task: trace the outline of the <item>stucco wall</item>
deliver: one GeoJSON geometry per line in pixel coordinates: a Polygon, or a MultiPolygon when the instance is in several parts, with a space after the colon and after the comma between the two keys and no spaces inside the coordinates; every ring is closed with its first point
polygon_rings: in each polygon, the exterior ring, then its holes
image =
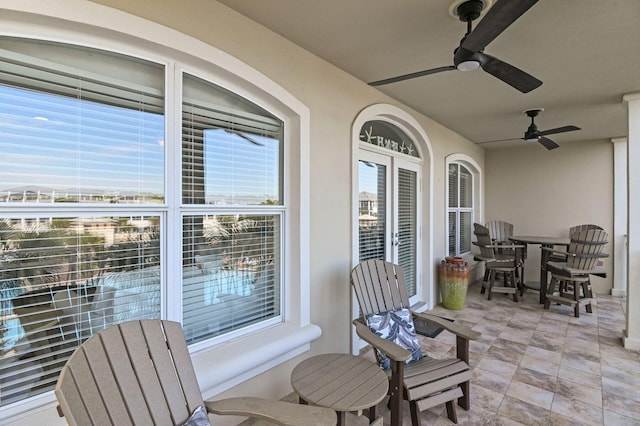
{"type": "MultiPolygon", "coordinates": [[[[585,141],[565,144],[550,152],[538,144],[520,148],[488,150],[485,157],[485,220],[502,219],[514,224],[514,234],[524,235],[567,236],[570,226],[587,223],[598,224],[609,233],[609,243],[604,250],[611,256],[603,261],[608,273],[606,278],[593,277],[592,286],[597,293],[609,293],[612,286],[613,263],[613,145],[610,141],[585,141]]],[[[530,246],[525,275],[527,280],[539,281],[540,246],[530,246]]]]}

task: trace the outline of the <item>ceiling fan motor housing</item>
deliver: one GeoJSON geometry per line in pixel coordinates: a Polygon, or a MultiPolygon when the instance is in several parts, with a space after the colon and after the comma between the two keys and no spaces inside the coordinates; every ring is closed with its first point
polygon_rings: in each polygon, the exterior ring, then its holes
{"type": "Polygon", "coordinates": [[[464,22],[469,22],[474,20],[478,18],[483,10],[484,6],[484,2],[481,0],[469,0],[460,4],[457,9],[457,14],[460,20],[464,22]]]}

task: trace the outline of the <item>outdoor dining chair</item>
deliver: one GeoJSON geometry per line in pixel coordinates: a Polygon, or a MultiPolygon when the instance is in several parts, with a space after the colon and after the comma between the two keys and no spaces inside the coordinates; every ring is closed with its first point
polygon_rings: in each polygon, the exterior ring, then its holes
{"type": "Polygon", "coordinates": [[[389,392],[390,396],[391,426],[400,426],[402,422],[403,399],[410,403],[412,426],[421,425],[420,412],[429,408],[446,403],[447,414],[450,420],[457,424],[455,402],[467,411],[470,407],[470,381],[472,374],[469,365],[469,341],[480,338],[480,333],[433,315],[413,312],[410,308],[404,272],[402,266],[381,260],[372,260],[361,261],[352,269],[351,280],[363,317],[353,321],[357,335],[374,348],[377,360],[385,370],[390,380],[389,392]],[[434,359],[421,352],[419,343],[415,337],[413,320],[430,322],[456,335],[456,358],[434,359]],[[406,343],[411,340],[411,349],[406,343]]]}
{"type": "Polygon", "coordinates": [[[514,244],[498,244],[492,241],[488,228],[475,222],[474,225],[474,233],[476,240],[473,244],[480,248],[480,253],[474,256],[474,260],[480,261],[484,262],[485,271],[480,294],[484,294],[488,288],[488,300],[492,299],[493,293],[501,293],[512,294],[513,300],[518,303],[518,291],[522,296],[524,289],[520,282],[523,273],[524,261],[523,251],[526,246],[514,244]],[[502,285],[496,285],[496,280],[502,276],[502,285]]]}
{"type": "Polygon", "coordinates": [[[493,220],[486,223],[485,226],[488,228],[490,236],[493,242],[502,243],[509,243],[509,237],[513,236],[514,226],[510,223],[505,221],[499,220],[493,220]]]}
{"type": "Polygon", "coordinates": [[[337,421],[336,413],[331,409],[313,406],[300,405],[287,402],[245,397],[203,401],[180,322],[159,320],[137,320],[114,325],[95,334],[78,347],[68,360],[60,373],[55,391],[59,405],[58,410],[66,419],[70,425],[121,425],[138,424],[203,426],[209,424],[207,412],[222,415],[235,415],[263,419],[279,425],[304,426],[335,425],[337,421]]]}
{"type": "MultiPolygon", "coordinates": [[[[579,224],[581,225],[576,225],[569,228],[569,236],[570,236],[578,232],[589,230],[602,230],[603,228],[598,225],[592,224],[579,224]]],[[[556,251],[549,251],[548,258],[547,256],[547,261],[558,262],[567,262],[567,257],[560,252],[556,251]]]]}
{"type": "Polygon", "coordinates": [[[592,290],[590,284],[590,276],[602,274],[601,259],[609,256],[601,251],[607,243],[608,234],[604,230],[595,228],[590,228],[572,234],[568,249],[564,251],[548,248],[543,249],[566,258],[564,262],[551,261],[547,262],[547,271],[551,273],[551,280],[545,296],[545,309],[549,309],[552,302],[573,306],[575,317],[579,317],[580,306],[584,305],[587,313],[591,313],[592,290]]]}

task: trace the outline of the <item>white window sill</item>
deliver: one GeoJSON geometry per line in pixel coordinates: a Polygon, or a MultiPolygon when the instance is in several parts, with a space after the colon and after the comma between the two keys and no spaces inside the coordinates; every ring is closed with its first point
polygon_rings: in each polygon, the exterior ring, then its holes
{"type": "Polygon", "coordinates": [[[192,360],[198,381],[204,398],[209,398],[270,369],[309,350],[311,342],[321,336],[321,328],[313,324],[305,326],[289,323],[283,323],[268,329],[244,336],[239,339],[218,345],[191,354],[192,360]]]}
{"type": "MultiPolygon", "coordinates": [[[[191,354],[196,376],[205,399],[209,398],[270,369],[309,350],[311,342],[320,337],[322,331],[317,325],[311,324],[305,326],[289,323],[283,323],[214,347],[201,350],[191,354]]],[[[0,424],[13,425],[36,424],[63,425],[67,423],[58,416],[56,409],[57,401],[52,391],[2,408],[0,416],[0,424]]]]}

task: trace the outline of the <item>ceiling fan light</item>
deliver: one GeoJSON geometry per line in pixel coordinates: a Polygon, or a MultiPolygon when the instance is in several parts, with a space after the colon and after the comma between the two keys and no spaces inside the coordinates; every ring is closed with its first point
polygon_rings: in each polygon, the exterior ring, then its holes
{"type": "Polygon", "coordinates": [[[457,66],[457,70],[466,72],[467,71],[472,71],[477,69],[480,67],[480,63],[478,61],[472,60],[466,60],[468,61],[463,61],[458,64],[457,66]]]}
{"type": "Polygon", "coordinates": [[[539,138],[537,137],[529,137],[525,138],[525,141],[530,142],[535,142],[539,141],[539,138]]]}

